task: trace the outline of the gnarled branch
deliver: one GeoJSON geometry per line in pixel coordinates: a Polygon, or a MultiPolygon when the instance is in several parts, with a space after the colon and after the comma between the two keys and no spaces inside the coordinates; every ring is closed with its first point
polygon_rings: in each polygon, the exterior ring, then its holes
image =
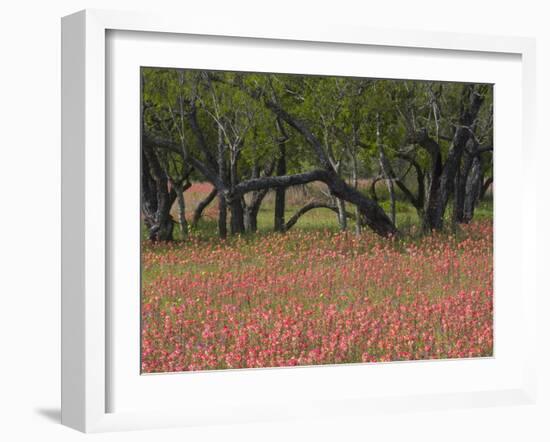
{"type": "MultiPolygon", "coordinates": [[[[310,202],[301,208],[285,223],[284,227],[284,231],[287,231],[295,225],[301,217],[310,211],[316,209],[323,208],[331,210],[336,213],[340,212],[339,211],[337,206],[333,204],[326,203],[320,202],[310,202]]],[[[350,212],[346,212],[347,216],[352,219],[355,219],[355,215],[350,212]]]]}

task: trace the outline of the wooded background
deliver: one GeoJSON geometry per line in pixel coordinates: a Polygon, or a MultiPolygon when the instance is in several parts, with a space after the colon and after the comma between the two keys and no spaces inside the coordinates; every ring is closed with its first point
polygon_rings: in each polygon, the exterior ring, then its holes
{"type": "Polygon", "coordinates": [[[357,234],[364,226],[383,236],[400,234],[395,205],[398,201],[414,209],[421,229],[426,232],[451,227],[471,221],[477,205],[492,187],[493,129],[493,85],[403,80],[391,80],[150,68],[142,68],[142,169],[141,180],[142,212],[149,239],[166,241],[174,239],[174,220],[171,214],[172,206],[177,202],[179,231],[182,238],[189,233],[185,193],[194,182],[210,182],[213,190],[195,207],[191,223],[196,228],[204,210],[216,198],[218,206],[218,233],[220,237],[257,231],[260,208],[268,192],[274,192],[273,230],[287,231],[307,212],[321,208],[333,210],[343,231],[352,220],[357,234]],[[288,218],[285,195],[289,187],[314,183],[323,183],[321,198],[307,200],[288,218]],[[382,182],[385,188],[382,202],[378,190],[382,182]]]}

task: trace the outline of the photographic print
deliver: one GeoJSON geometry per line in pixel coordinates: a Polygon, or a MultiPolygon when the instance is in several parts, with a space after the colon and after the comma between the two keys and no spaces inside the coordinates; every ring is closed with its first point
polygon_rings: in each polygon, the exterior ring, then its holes
{"type": "Polygon", "coordinates": [[[493,86],[489,84],[266,73],[233,72],[141,67],[141,143],[141,373],[151,373],[487,357],[493,356],[493,86]]]}

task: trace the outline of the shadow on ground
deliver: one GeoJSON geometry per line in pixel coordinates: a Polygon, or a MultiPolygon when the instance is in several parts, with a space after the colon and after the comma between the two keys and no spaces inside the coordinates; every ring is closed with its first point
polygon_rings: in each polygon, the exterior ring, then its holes
{"type": "Polygon", "coordinates": [[[35,409],[36,414],[37,414],[50,421],[56,423],[61,423],[61,410],[58,408],[39,408],[35,409]]]}

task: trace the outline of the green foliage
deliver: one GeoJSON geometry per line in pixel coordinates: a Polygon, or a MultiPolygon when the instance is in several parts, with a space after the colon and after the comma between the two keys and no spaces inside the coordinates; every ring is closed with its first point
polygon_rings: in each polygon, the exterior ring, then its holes
{"type": "MultiPolygon", "coordinates": [[[[303,122],[319,141],[337,172],[351,184],[356,179],[369,179],[380,175],[379,148],[383,148],[396,176],[401,178],[413,192],[417,190],[416,173],[400,155],[405,151],[416,161],[428,178],[432,159],[427,151],[409,143],[410,132],[422,129],[440,145],[443,161],[447,155],[459,118],[468,98],[466,85],[458,83],[276,74],[206,71],[185,69],[141,68],[142,83],[143,129],[149,133],[158,134],[181,146],[181,152],[158,150],[159,160],[170,177],[179,178],[189,166],[185,161],[183,151],[205,162],[213,159],[223,162],[233,175],[231,180],[240,181],[261,175],[272,167],[279,154],[279,144],[283,142],[286,148],[287,174],[302,172],[319,167],[319,157],[299,132],[277,118],[265,105],[266,99],[274,102],[299,121],[303,122]],[[190,125],[189,116],[193,112],[200,133],[190,125]]],[[[475,124],[475,136],[480,145],[492,145],[492,101],[493,88],[489,85],[475,85],[476,92],[486,97],[475,124]]],[[[492,176],[492,152],[481,155],[483,176],[492,176]]],[[[398,211],[414,212],[411,204],[401,199],[398,211]]],[[[204,181],[205,177],[195,170],[191,176],[192,181],[204,181]]]]}

